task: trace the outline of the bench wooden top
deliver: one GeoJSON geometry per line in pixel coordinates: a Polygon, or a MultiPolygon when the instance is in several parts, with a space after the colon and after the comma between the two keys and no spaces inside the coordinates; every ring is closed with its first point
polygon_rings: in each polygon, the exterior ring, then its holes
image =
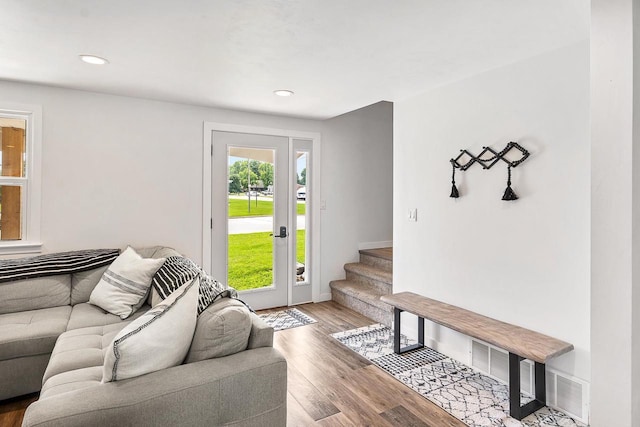
{"type": "Polygon", "coordinates": [[[380,296],[381,300],[397,308],[414,314],[464,334],[478,339],[530,360],[541,363],[545,363],[550,359],[573,350],[573,345],[546,335],[484,316],[471,311],[454,306],[410,292],[404,292],[395,294],[380,296]]]}

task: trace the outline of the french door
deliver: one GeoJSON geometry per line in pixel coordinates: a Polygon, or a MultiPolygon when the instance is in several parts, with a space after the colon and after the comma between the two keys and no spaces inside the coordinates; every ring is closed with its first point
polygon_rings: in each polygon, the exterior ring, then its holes
{"type": "Polygon", "coordinates": [[[312,215],[313,195],[317,186],[313,186],[313,138],[295,138],[278,134],[253,133],[226,129],[223,125],[210,129],[211,158],[210,171],[205,161],[204,213],[207,217],[207,205],[210,200],[211,228],[210,242],[205,234],[203,244],[204,265],[216,279],[238,290],[242,299],[256,309],[284,306],[313,301],[314,295],[313,283],[318,281],[312,254],[317,255],[317,238],[312,231],[317,215],[312,215]],[[210,253],[205,247],[210,243],[210,253]]]}
{"type": "Polygon", "coordinates": [[[288,258],[289,220],[288,216],[289,196],[288,186],[289,168],[289,137],[213,131],[212,252],[212,274],[240,292],[243,300],[256,309],[288,305],[288,258]]]}

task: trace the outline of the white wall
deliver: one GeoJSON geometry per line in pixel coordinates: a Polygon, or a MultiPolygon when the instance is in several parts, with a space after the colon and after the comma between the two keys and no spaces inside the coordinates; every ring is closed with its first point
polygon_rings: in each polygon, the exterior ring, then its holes
{"type": "MultiPolygon", "coordinates": [[[[394,119],[394,292],[411,291],[547,334],[574,344],[576,350],[551,361],[550,366],[583,379],[589,380],[590,361],[589,190],[589,45],[584,42],[474,76],[395,104],[394,119]],[[531,157],[513,171],[513,189],[521,198],[513,203],[500,200],[506,186],[507,165],[498,164],[487,172],[477,165],[456,176],[461,198],[449,199],[451,174],[450,159],[464,148],[478,155],[486,144],[500,151],[508,141],[516,141],[531,152],[531,157]],[[408,222],[406,211],[411,208],[418,208],[418,222],[408,222]]],[[[468,338],[447,331],[437,330],[441,349],[464,360],[468,355],[468,338]]]]}
{"type": "MultiPolygon", "coordinates": [[[[630,395],[631,409],[631,425],[640,425],[640,166],[640,114],[640,24],[640,0],[632,0],[632,20],[626,22],[626,26],[630,25],[632,29],[633,49],[631,55],[633,59],[633,98],[631,108],[633,112],[633,130],[632,141],[633,163],[637,166],[632,168],[632,195],[633,199],[632,216],[632,240],[633,244],[632,265],[632,276],[631,286],[633,295],[631,308],[632,316],[632,330],[631,337],[632,341],[631,362],[631,391],[630,395]]],[[[606,409],[609,402],[598,402],[600,409],[606,409]]],[[[598,354],[605,352],[599,349],[598,354]]],[[[595,319],[600,321],[600,315],[595,319]]],[[[599,118],[606,119],[606,115],[599,118]]],[[[606,284],[601,282],[600,287],[606,284]]],[[[594,119],[592,114],[592,123],[594,119]]]]}
{"type": "Polygon", "coordinates": [[[591,5],[591,69],[592,201],[591,205],[592,219],[591,233],[592,239],[592,277],[591,340],[593,344],[592,359],[592,401],[591,420],[593,426],[634,426],[640,424],[640,313],[637,308],[640,301],[640,233],[638,228],[640,209],[640,181],[638,140],[640,132],[640,97],[638,79],[640,68],[633,64],[640,55],[640,42],[634,13],[638,13],[639,2],[631,0],[592,0],[591,5]]]}
{"type": "Polygon", "coordinates": [[[326,201],[326,210],[322,210],[322,237],[321,241],[323,266],[322,293],[330,293],[329,281],[345,277],[343,264],[358,261],[358,248],[361,243],[392,241],[393,203],[392,197],[393,185],[393,104],[386,102],[380,102],[325,121],[323,136],[322,168],[323,172],[322,199],[326,201]]]}
{"type": "Polygon", "coordinates": [[[202,250],[202,134],[204,121],[323,133],[322,193],[328,204],[322,218],[323,232],[321,262],[322,292],[329,292],[328,282],[342,275],[335,275],[357,250],[358,242],[390,238],[392,226],[391,217],[391,105],[383,103],[325,122],[192,106],[41,86],[0,81],[0,100],[13,103],[42,105],[43,114],[42,229],[43,252],[102,247],[142,246],[160,244],[171,246],[200,263],[202,250]],[[367,181],[376,185],[369,193],[361,187],[367,181]],[[344,248],[349,248],[348,255],[342,259],[334,255],[345,253],[344,248]],[[368,200],[368,193],[375,201],[368,200]]]}
{"type": "Polygon", "coordinates": [[[0,100],[41,105],[43,110],[42,167],[42,230],[43,252],[99,247],[121,247],[127,244],[137,245],[164,244],[174,247],[199,262],[201,257],[202,173],[202,130],[204,121],[216,121],[264,126],[319,130],[321,122],[298,120],[204,108],[86,92],[6,82],[0,82],[0,100]]]}

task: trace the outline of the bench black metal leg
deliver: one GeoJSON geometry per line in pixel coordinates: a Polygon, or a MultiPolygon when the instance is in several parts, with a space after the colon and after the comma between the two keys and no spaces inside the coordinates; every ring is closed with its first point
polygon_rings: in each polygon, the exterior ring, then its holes
{"type": "Polygon", "coordinates": [[[413,350],[424,347],[424,318],[419,316],[418,317],[418,343],[416,344],[401,348],[401,314],[403,310],[397,309],[399,308],[394,308],[394,352],[397,354],[401,354],[413,350]]]}
{"type": "Polygon", "coordinates": [[[535,362],[535,394],[536,400],[540,402],[543,406],[546,405],[546,375],[545,364],[535,362]]]}
{"type": "Polygon", "coordinates": [[[524,358],[509,352],[509,387],[510,409],[510,416],[518,420],[520,420],[546,405],[546,387],[545,364],[535,362],[535,399],[521,407],[520,390],[520,363],[524,358]]]}
{"type": "Polygon", "coordinates": [[[399,308],[394,308],[394,352],[400,355],[401,351],[401,347],[400,349],[401,341],[400,337],[401,333],[401,328],[400,324],[401,314],[402,310],[397,309],[399,308]]]}

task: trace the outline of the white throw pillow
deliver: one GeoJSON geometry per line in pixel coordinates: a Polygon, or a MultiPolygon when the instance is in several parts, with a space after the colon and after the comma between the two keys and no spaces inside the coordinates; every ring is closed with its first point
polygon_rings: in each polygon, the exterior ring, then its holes
{"type": "Polygon", "coordinates": [[[196,326],[199,285],[199,279],[195,278],[182,286],[161,303],[133,321],[118,333],[106,351],[103,367],[103,383],[131,378],[178,365],[182,363],[189,349],[196,326]]]}
{"type": "Polygon", "coordinates": [[[110,313],[117,315],[122,319],[126,319],[143,305],[149,290],[152,277],[165,261],[165,258],[149,259],[143,258],[129,246],[109,267],[91,293],[89,302],[101,308],[110,313]]]}

